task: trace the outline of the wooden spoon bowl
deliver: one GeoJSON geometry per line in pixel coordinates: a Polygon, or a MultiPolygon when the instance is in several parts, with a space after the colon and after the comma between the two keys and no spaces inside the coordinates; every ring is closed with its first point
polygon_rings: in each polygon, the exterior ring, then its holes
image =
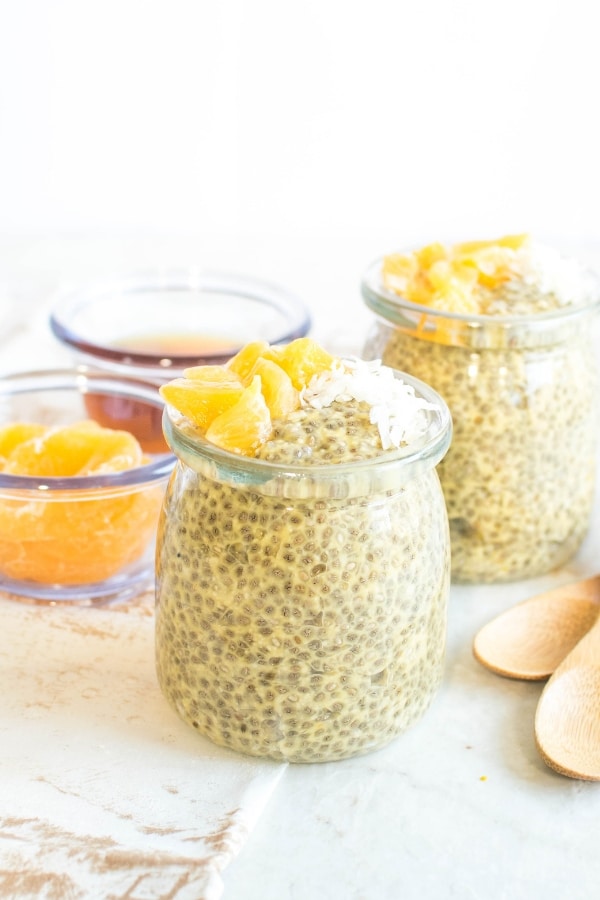
{"type": "Polygon", "coordinates": [[[505,677],[528,680],[542,680],[549,677],[595,623],[600,613],[600,575],[576,583],[562,586],[527,599],[501,614],[483,627],[476,635],[473,645],[473,652],[477,660],[492,671],[505,677]]]}
{"type": "Polygon", "coordinates": [[[537,708],[535,720],[535,737],[538,750],[546,764],[561,774],[580,779],[600,782],[600,617],[595,624],[558,667],[544,688],[537,708]]]}

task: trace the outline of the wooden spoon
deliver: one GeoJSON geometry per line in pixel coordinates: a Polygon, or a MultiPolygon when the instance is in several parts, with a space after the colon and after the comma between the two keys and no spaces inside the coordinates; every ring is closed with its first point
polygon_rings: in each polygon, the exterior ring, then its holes
{"type": "Polygon", "coordinates": [[[546,764],[560,773],[569,777],[592,781],[600,781],[600,617],[595,624],[558,667],[544,688],[537,708],[535,720],[535,738],[539,752],[546,764]]]}
{"type": "Polygon", "coordinates": [[[547,679],[593,625],[600,613],[600,575],[542,593],[522,602],[501,614],[482,628],[475,637],[473,651],[477,660],[492,671],[506,677],[528,680],[547,679]]]}

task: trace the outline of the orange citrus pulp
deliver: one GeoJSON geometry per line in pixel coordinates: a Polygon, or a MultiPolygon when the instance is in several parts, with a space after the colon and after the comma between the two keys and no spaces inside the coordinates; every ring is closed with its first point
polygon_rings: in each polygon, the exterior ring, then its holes
{"type": "MultiPolygon", "coordinates": [[[[0,497],[0,571],[11,579],[70,585],[91,583],[109,578],[142,555],[152,535],[162,500],[162,490],[158,487],[140,487],[138,491],[125,488],[99,492],[91,489],[73,490],[21,490],[17,493],[4,492],[0,497]]],[[[7,474],[65,478],[119,472],[143,464],[146,460],[137,441],[127,432],[103,428],[92,421],[83,421],[69,426],[53,428],[32,423],[13,423],[0,427],[0,472],[7,474]]]]}
{"type": "Polygon", "coordinates": [[[334,358],[317,343],[309,338],[300,338],[286,345],[270,347],[262,356],[277,363],[289,376],[295,388],[301,390],[308,385],[312,377],[330,368],[334,362],[334,358]]]}
{"type": "Polygon", "coordinates": [[[413,302],[442,311],[477,314],[480,310],[476,292],[479,286],[494,290],[514,276],[515,252],[526,247],[529,241],[528,234],[502,236],[498,240],[466,242],[447,247],[439,243],[433,243],[411,253],[391,254],[384,258],[382,269],[383,282],[387,288],[413,302]]]}
{"type": "Polygon", "coordinates": [[[252,455],[268,438],[272,429],[270,412],[261,389],[261,378],[257,375],[243,392],[237,403],[213,419],[206,432],[207,440],[223,449],[245,455],[252,455]]]}
{"type": "MultiPolygon", "coordinates": [[[[236,374],[222,369],[223,377],[218,379],[211,370],[204,378],[200,366],[186,372],[193,373],[174,380],[160,387],[160,392],[164,399],[181,413],[199,429],[205,430],[215,416],[219,415],[237,403],[244,390],[244,384],[236,374]]],[[[213,366],[206,367],[212,370],[213,366]]]]}

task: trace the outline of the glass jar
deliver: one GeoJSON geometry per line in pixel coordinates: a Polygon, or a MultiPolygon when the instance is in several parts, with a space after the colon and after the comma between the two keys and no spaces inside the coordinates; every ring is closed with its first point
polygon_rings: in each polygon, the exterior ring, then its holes
{"type": "Polygon", "coordinates": [[[160,516],[157,552],[156,650],[158,679],[164,695],[183,720],[216,743],[250,755],[303,763],[339,759],[379,748],[422,716],[442,680],[449,573],[449,537],[446,510],[436,469],[450,442],[451,422],[447,407],[435,392],[411,377],[401,377],[431,404],[426,432],[414,445],[372,459],[340,464],[288,465],[238,456],[185,433],[165,410],[164,431],[177,460],[160,516]]]}
{"type": "Polygon", "coordinates": [[[377,315],[362,352],[366,358],[380,357],[388,366],[402,368],[432,385],[445,399],[451,411],[454,429],[452,447],[438,469],[449,514],[452,552],[452,578],[459,582],[500,582],[538,576],[567,562],[577,551],[587,531],[594,498],[598,423],[596,355],[592,339],[592,326],[598,310],[598,293],[594,285],[585,303],[527,316],[489,316],[439,312],[407,301],[382,287],[380,259],[367,270],[362,285],[363,300],[377,315]]]}

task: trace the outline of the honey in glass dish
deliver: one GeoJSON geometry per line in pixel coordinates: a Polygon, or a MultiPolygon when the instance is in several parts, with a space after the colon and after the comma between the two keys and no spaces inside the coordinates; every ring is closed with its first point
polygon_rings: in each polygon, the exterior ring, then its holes
{"type": "Polygon", "coordinates": [[[168,453],[169,449],[162,434],[162,410],[158,408],[152,408],[129,398],[121,397],[114,397],[100,393],[87,393],[84,399],[86,409],[89,415],[103,427],[120,430],[126,429],[136,437],[144,452],[153,454],[168,453]]]}
{"type": "Polygon", "coordinates": [[[203,357],[218,354],[232,354],[236,348],[231,340],[224,338],[199,334],[173,333],[164,334],[158,333],[154,334],[138,335],[122,339],[114,343],[115,347],[125,350],[130,350],[137,353],[148,354],[164,357],[179,356],[194,356],[203,357]]]}
{"type": "MultiPolygon", "coordinates": [[[[296,296],[271,283],[235,274],[191,269],[161,269],[155,271],[136,273],[59,292],[50,316],[50,327],[57,340],[68,350],[77,365],[112,373],[156,388],[194,366],[223,364],[250,340],[259,338],[273,344],[288,342],[307,334],[311,323],[307,308],[296,296]]],[[[138,415],[134,406],[129,410],[110,406],[100,397],[89,397],[94,416],[108,426],[131,429],[147,452],[164,451],[161,415],[153,414],[149,422],[145,413],[138,415]]]]}

